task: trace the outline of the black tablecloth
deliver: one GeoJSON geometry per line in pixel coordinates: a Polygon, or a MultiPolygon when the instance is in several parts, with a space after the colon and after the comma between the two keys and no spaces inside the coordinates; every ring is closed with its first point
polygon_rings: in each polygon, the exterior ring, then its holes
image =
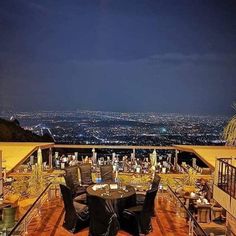
{"type": "Polygon", "coordinates": [[[126,186],[126,191],[121,189],[115,189],[108,191],[111,193],[108,195],[105,194],[106,192],[105,188],[101,189],[93,190],[93,186],[95,185],[92,185],[87,188],[87,192],[89,195],[96,196],[106,199],[111,201],[115,211],[119,217],[124,209],[127,208],[134,206],[135,206],[136,202],[136,196],[135,189],[131,186],[126,186]]]}

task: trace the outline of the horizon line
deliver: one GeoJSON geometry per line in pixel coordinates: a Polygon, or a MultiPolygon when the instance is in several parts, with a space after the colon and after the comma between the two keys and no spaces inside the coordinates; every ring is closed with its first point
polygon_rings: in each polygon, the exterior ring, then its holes
{"type": "Polygon", "coordinates": [[[0,111],[0,113],[6,112],[13,113],[34,113],[43,112],[47,113],[53,112],[57,113],[62,112],[67,112],[65,113],[72,112],[85,112],[110,113],[119,113],[138,114],[152,114],[150,113],[157,114],[163,114],[175,115],[179,115],[202,116],[212,116],[219,117],[217,116],[224,117],[230,117],[230,115],[222,114],[218,114],[200,113],[196,113],[178,112],[165,112],[149,111],[143,112],[145,111],[129,111],[131,112],[123,111],[117,111],[99,110],[80,109],[62,110],[47,110],[41,109],[43,110],[37,110],[33,111],[28,110],[16,111],[0,111]]]}

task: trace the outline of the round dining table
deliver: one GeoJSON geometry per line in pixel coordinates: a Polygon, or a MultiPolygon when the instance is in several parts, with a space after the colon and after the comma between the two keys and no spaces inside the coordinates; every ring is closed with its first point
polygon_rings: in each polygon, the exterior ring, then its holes
{"type": "Polygon", "coordinates": [[[115,211],[119,217],[123,211],[125,209],[136,205],[136,193],[134,187],[128,185],[121,188],[119,188],[117,184],[107,183],[109,184],[98,184],[90,185],[87,189],[87,193],[88,195],[97,196],[107,200],[111,201],[115,211]]]}

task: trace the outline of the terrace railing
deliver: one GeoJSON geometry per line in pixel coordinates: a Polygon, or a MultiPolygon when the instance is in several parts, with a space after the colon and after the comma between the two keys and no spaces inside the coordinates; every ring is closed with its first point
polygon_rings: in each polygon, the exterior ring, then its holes
{"type": "Polygon", "coordinates": [[[222,190],[228,194],[235,199],[236,199],[236,167],[232,165],[232,158],[221,158],[217,160],[218,162],[218,181],[217,186],[222,190]]]}
{"type": "Polygon", "coordinates": [[[204,231],[195,218],[192,214],[186,207],[185,205],[176,194],[168,184],[168,190],[170,195],[175,202],[177,206],[182,209],[185,213],[188,220],[189,230],[189,236],[207,236],[206,232],[204,231]]]}
{"type": "Polygon", "coordinates": [[[5,236],[6,235],[11,236],[16,236],[25,235],[28,233],[27,230],[28,226],[33,218],[34,217],[38,214],[39,216],[41,213],[41,208],[43,204],[46,200],[50,199],[51,193],[51,189],[52,185],[53,184],[49,183],[38,197],[26,212],[19,220],[11,230],[10,232],[6,232],[5,236]]]}

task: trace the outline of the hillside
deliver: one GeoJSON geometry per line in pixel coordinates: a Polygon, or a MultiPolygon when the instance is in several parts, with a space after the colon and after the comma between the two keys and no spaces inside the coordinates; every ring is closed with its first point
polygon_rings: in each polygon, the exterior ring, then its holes
{"type": "Polygon", "coordinates": [[[50,136],[46,135],[42,136],[39,136],[31,132],[32,131],[25,130],[22,128],[17,120],[12,121],[8,121],[4,119],[0,118],[0,142],[53,142],[53,140],[50,136]]]}

